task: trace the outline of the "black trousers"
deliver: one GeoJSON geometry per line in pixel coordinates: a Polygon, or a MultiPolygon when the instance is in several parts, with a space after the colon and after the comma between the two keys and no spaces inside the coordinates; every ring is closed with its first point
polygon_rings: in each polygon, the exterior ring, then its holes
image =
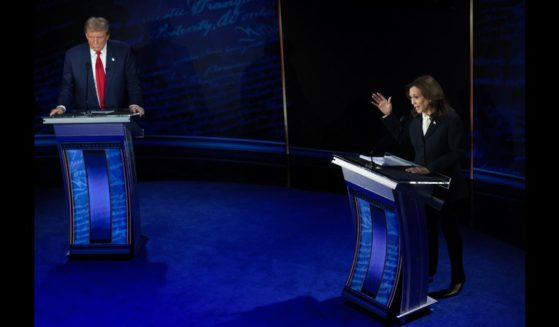
{"type": "Polygon", "coordinates": [[[440,211],[427,206],[426,209],[427,227],[429,247],[429,275],[434,276],[437,270],[439,254],[439,247],[438,226],[440,225],[447,246],[450,264],[451,264],[451,285],[465,281],[465,274],[463,266],[463,251],[462,238],[459,230],[457,210],[459,206],[457,202],[445,203],[440,211]]]}

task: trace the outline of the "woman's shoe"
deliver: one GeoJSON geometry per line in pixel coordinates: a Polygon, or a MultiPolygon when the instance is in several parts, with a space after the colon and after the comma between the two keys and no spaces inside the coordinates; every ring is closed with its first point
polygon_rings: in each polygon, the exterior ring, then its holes
{"type": "Polygon", "coordinates": [[[460,283],[451,284],[449,288],[429,293],[429,296],[435,299],[439,299],[451,297],[459,294],[463,287],[464,283],[465,282],[458,282],[460,283]]]}

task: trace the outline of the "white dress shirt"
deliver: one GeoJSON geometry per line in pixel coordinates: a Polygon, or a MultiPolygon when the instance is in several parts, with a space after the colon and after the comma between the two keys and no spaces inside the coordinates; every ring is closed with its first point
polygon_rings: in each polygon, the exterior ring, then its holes
{"type": "Polygon", "coordinates": [[[428,129],[431,122],[430,116],[424,113],[422,113],[422,125],[423,135],[425,135],[428,129]]]}

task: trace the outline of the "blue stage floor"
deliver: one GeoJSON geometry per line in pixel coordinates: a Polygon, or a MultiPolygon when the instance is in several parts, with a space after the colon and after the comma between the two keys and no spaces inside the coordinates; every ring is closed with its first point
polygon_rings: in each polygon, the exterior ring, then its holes
{"type": "MultiPolygon", "coordinates": [[[[351,265],[354,243],[353,225],[346,194],[314,192],[276,186],[212,182],[181,181],[177,182],[142,182],[138,184],[141,209],[142,232],[147,238],[144,252],[130,260],[69,260],[66,256],[68,237],[67,209],[62,188],[36,187],[35,194],[35,326],[358,326],[384,326],[378,318],[343,300],[340,295],[351,265]]],[[[405,326],[525,326],[525,254],[524,250],[464,227],[463,232],[467,280],[461,295],[439,301],[430,313],[411,322],[405,326]]],[[[447,257],[443,239],[441,239],[440,267],[432,288],[440,288],[447,285],[449,277],[447,257]]]]}

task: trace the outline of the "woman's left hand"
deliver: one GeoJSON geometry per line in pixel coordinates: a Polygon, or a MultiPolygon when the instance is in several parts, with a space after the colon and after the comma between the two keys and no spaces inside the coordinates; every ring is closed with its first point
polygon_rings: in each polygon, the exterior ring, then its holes
{"type": "Polygon", "coordinates": [[[425,175],[430,173],[430,171],[428,168],[419,166],[413,166],[415,167],[411,167],[404,170],[407,172],[408,172],[416,174],[420,174],[425,175]]]}

